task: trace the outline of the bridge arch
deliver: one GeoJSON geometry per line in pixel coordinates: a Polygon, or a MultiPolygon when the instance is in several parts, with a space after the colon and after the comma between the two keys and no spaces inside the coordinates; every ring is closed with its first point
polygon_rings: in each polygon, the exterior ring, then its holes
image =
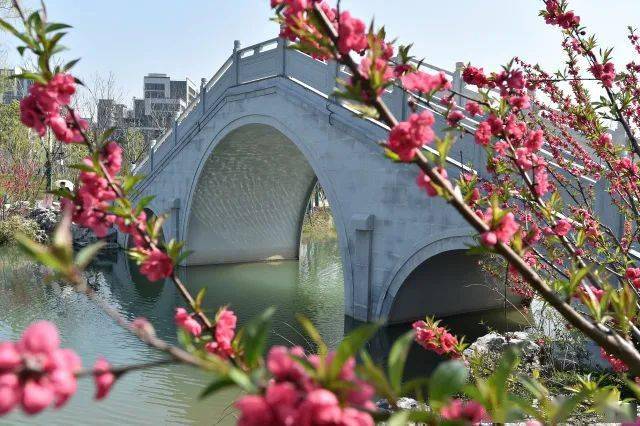
{"type": "Polygon", "coordinates": [[[351,267],[345,219],[341,213],[340,202],[328,171],[324,169],[312,144],[300,138],[280,121],[272,116],[253,114],[232,120],[220,128],[204,150],[187,191],[181,234],[185,236],[187,250],[194,251],[185,262],[189,265],[247,262],[298,258],[300,237],[305,207],[316,181],[322,186],[330,204],[337,233],[345,285],[345,306],[352,302],[351,267]]]}
{"type": "Polygon", "coordinates": [[[414,251],[398,264],[380,295],[377,306],[377,316],[386,319],[391,323],[405,322],[421,318],[425,315],[449,315],[477,311],[498,306],[501,295],[495,291],[497,283],[491,282],[486,274],[482,272],[477,264],[478,256],[471,257],[467,254],[468,246],[475,244],[471,235],[445,234],[414,251]],[[453,312],[451,306],[456,306],[453,312]]]}

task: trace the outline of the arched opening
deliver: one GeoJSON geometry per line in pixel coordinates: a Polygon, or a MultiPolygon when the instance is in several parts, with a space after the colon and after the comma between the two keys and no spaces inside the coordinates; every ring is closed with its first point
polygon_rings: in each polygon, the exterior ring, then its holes
{"type": "Polygon", "coordinates": [[[187,260],[187,265],[201,265],[298,259],[302,228],[310,197],[318,187],[316,174],[304,154],[283,134],[271,126],[260,124],[249,124],[232,131],[217,143],[201,168],[191,199],[187,228],[187,248],[193,252],[187,260]]]}
{"type": "Polygon", "coordinates": [[[342,260],[342,245],[334,228],[334,215],[329,206],[330,190],[325,191],[308,158],[289,138],[271,126],[260,124],[248,124],[231,131],[215,144],[199,168],[186,213],[186,248],[192,252],[187,261],[186,280],[192,288],[207,287],[207,293],[203,306],[218,306],[228,303],[242,318],[252,318],[268,306],[278,305],[273,327],[277,334],[295,342],[299,337],[295,326],[295,314],[300,313],[313,320],[324,336],[330,340],[342,336],[343,324],[335,319],[344,317],[344,280],[342,260]],[[326,239],[318,238],[318,232],[329,227],[333,235],[326,239]]]}
{"type": "Polygon", "coordinates": [[[444,316],[481,311],[501,307],[505,304],[503,291],[504,287],[483,272],[479,264],[480,256],[467,254],[467,250],[450,250],[432,256],[417,266],[407,277],[395,296],[389,316],[389,321],[395,323],[406,322],[422,318],[426,315],[444,316]]]}

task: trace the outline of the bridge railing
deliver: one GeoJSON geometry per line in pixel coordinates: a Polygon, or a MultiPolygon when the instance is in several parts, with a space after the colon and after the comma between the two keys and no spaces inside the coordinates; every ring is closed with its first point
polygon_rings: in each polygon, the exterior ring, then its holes
{"type": "MultiPolygon", "coordinates": [[[[289,42],[280,38],[275,38],[243,48],[236,42],[232,54],[207,83],[202,85],[200,93],[175,120],[173,124],[157,141],[146,158],[134,168],[135,173],[150,173],[162,162],[173,146],[197,132],[203,116],[207,116],[219,103],[226,91],[232,87],[276,76],[283,76],[303,84],[327,96],[332,94],[336,85],[336,77],[347,79],[349,75],[333,61],[323,61],[315,59],[299,51],[288,49],[289,42]]],[[[394,113],[401,117],[406,117],[406,94],[400,89],[387,91],[384,96],[394,113]]],[[[419,65],[427,71],[442,71],[451,76],[455,86],[464,86],[460,77],[460,66],[454,73],[424,62],[419,65]]]]}

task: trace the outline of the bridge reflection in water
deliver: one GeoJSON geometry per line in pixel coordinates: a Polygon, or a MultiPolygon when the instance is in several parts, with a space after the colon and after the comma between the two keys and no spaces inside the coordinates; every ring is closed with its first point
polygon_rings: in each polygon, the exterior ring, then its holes
{"type": "MultiPolygon", "coordinates": [[[[180,271],[195,291],[206,286],[205,309],[213,310],[227,302],[238,313],[241,324],[273,304],[278,307],[269,344],[295,344],[310,348],[295,321],[294,314],[300,313],[310,318],[317,325],[326,341],[333,346],[342,338],[345,329],[350,329],[357,324],[344,316],[342,272],[338,244],[334,241],[302,243],[300,260],[263,263],[190,267],[180,271]]],[[[202,401],[196,397],[210,377],[205,373],[177,365],[128,374],[120,380],[107,400],[99,403],[92,402],[93,384],[91,380],[81,380],[78,393],[63,410],[53,411],[29,419],[16,412],[4,419],[2,424],[36,424],[61,425],[76,424],[81,420],[104,424],[155,424],[160,423],[183,424],[210,424],[224,418],[220,424],[234,424],[233,412],[229,407],[238,391],[230,391],[202,401]]],[[[115,365],[147,361],[159,355],[122,330],[84,298],[66,287],[42,285],[42,274],[20,255],[5,250],[0,257],[0,340],[17,338],[21,330],[34,320],[45,319],[55,322],[60,329],[64,346],[74,348],[82,358],[85,366],[90,366],[98,356],[103,355],[115,365]]],[[[103,262],[90,271],[90,281],[99,294],[129,318],[144,316],[152,321],[160,338],[175,342],[176,330],[172,320],[174,308],[183,302],[171,284],[147,283],[136,274],[123,253],[119,253],[113,261],[103,262]]],[[[485,333],[487,328],[479,323],[484,320],[497,329],[514,326],[513,321],[501,311],[448,319],[446,323],[458,331],[472,336],[485,333]]],[[[374,357],[382,361],[386,356],[391,341],[410,326],[406,324],[382,329],[368,347],[374,357]]],[[[413,374],[431,369],[439,359],[417,348],[412,351],[409,362],[409,373],[413,374]]]]}

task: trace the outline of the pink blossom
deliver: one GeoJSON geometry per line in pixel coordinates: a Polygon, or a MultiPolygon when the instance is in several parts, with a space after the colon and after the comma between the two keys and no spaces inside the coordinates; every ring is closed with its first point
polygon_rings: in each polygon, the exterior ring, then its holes
{"type": "Polygon", "coordinates": [[[204,347],[210,352],[218,355],[224,358],[227,358],[233,355],[233,348],[231,344],[235,334],[235,330],[237,319],[233,311],[223,308],[218,314],[216,320],[214,338],[215,336],[215,341],[209,342],[204,347]]]}
{"type": "MultiPolygon", "coordinates": [[[[430,177],[421,170],[420,170],[418,176],[416,180],[418,187],[422,188],[426,191],[429,196],[434,196],[438,195],[437,189],[433,184],[430,177]]],[[[440,176],[445,179],[447,178],[447,173],[446,169],[440,167],[436,170],[440,176]]]]}
{"type": "Polygon", "coordinates": [[[363,51],[368,47],[368,43],[366,33],[366,26],[364,22],[359,19],[352,17],[348,11],[344,11],[340,15],[338,30],[339,37],[338,42],[338,49],[342,55],[347,54],[352,51],[359,52],[363,51]]]}
{"type": "Polygon", "coordinates": [[[342,414],[342,409],[340,408],[338,399],[335,394],[328,390],[322,388],[311,391],[300,406],[297,420],[297,424],[301,426],[321,425],[325,424],[330,425],[340,425],[342,414]]]}
{"type": "Polygon", "coordinates": [[[12,342],[0,342],[0,370],[3,371],[14,369],[20,365],[22,361],[20,354],[16,348],[16,345],[12,342]]]}
{"type": "Polygon", "coordinates": [[[506,244],[508,244],[513,236],[519,230],[519,225],[515,220],[513,213],[509,212],[503,215],[497,224],[493,223],[493,212],[489,208],[484,215],[484,221],[489,223],[491,225],[491,229],[481,235],[481,241],[485,246],[492,247],[499,242],[506,244]]]}
{"type": "Polygon", "coordinates": [[[486,121],[489,125],[491,130],[492,135],[497,136],[501,134],[503,132],[504,128],[504,124],[502,119],[497,116],[493,114],[491,114],[486,121]]]}
{"type": "Polygon", "coordinates": [[[488,80],[484,73],[482,68],[478,68],[471,66],[467,66],[463,71],[462,75],[464,82],[468,84],[475,85],[480,88],[485,86],[488,84],[488,80]]]}
{"type": "Polygon", "coordinates": [[[457,125],[464,117],[464,115],[461,111],[456,109],[452,109],[447,116],[447,122],[449,126],[453,127],[457,125]]]}
{"type": "Polygon", "coordinates": [[[513,108],[521,110],[523,109],[527,109],[532,106],[531,105],[531,101],[530,103],[529,98],[527,95],[522,95],[518,96],[511,96],[509,99],[509,103],[513,108]]]}
{"type": "Polygon", "coordinates": [[[101,357],[96,360],[93,368],[94,380],[96,388],[95,399],[100,400],[106,397],[109,393],[111,388],[115,382],[116,376],[111,371],[111,365],[105,358],[101,357]]]}
{"type": "Polygon", "coordinates": [[[630,267],[626,269],[626,275],[625,273],[626,278],[630,280],[635,288],[639,288],[640,290],[640,268],[638,268],[630,267]]]}
{"type": "Polygon", "coordinates": [[[489,123],[485,121],[480,123],[477,128],[475,134],[475,140],[477,144],[484,146],[488,146],[492,135],[491,127],[489,123]]]}
{"type": "Polygon", "coordinates": [[[183,308],[176,308],[174,318],[176,325],[180,327],[189,333],[197,337],[201,335],[202,331],[202,327],[200,323],[183,308]]]}
{"type": "Polygon", "coordinates": [[[544,133],[541,129],[530,132],[525,143],[525,147],[530,151],[528,152],[534,153],[538,151],[542,147],[543,143],[544,133]]]}
{"type": "Polygon", "coordinates": [[[21,352],[28,352],[34,354],[44,354],[49,355],[59,347],[60,341],[57,328],[51,322],[45,321],[38,321],[28,326],[23,332],[21,339],[18,343],[18,347],[21,352]]]}
{"type": "MultiPolygon", "coordinates": [[[[394,73],[392,68],[389,64],[388,61],[382,58],[376,58],[374,62],[370,57],[367,56],[360,61],[359,68],[359,72],[362,78],[366,80],[372,80],[372,75],[376,74],[379,85],[376,89],[376,96],[380,96],[384,89],[384,85],[386,84],[394,78],[394,73]]],[[[368,93],[361,94],[366,101],[368,98],[368,93]]]]}
{"type": "Polygon", "coordinates": [[[146,257],[140,266],[140,272],[144,275],[151,281],[157,281],[169,277],[173,272],[173,261],[168,255],[158,248],[153,248],[149,249],[143,249],[138,251],[142,252],[146,257]]]}
{"type": "Polygon", "coordinates": [[[289,349],[283,346],[274,346],[269,351],[267,359],[267,367],[276,380],[283,381],[290,381],[299,383],[306,378],[306,373],[302,365],[294,360],[293,356],[300,357],[305,357],[304,350],[300,347],[294,347],[289,349]]]}
{"type": "Polygon", "coordinates": [[[429,350],[441,355],[445,354],[453,358],[457,358],[461,356],[457,349],[458,341],[456,337],[450,333],[443,327],[438,327],[437,323],[428,322],[421,320],[413,323],[412,327],[415,331],[415,341],[426,350],[429,350]]]}
{"type": "Polygon", "coordinates": [[[520,90],[524,89],[525,85],[525,81],[524,76],[522,70],[512,70],[509,74],[507,80],[507,84],[509,88],[516,90],[520,90]]]}
{"type": "MultiPolygon", "coordinates": [[[[35,83],[30,86],[28,95],[20,101],[21,120],[26,126],[35,130],[41,137],[45,134],[47,126],[51,125],[54,130],[62,131],[64,120],[61,122],[59,111],[61,105],[69,105],[72,96],[75,92],[75,79],[71,76],[67,74],[56,74],[47,84],[35,83]]],[[[69,134],[65,133],[65,136],[71,137],[69,134]]]]}
{"type": "Polygon", "coordinates": [[[554,228],[554,230],[555,234],[562,237],[563,236],[567,235],[568,233],[572,228],[572,226],[570,222],[565,219],[560,219],[557,223],[554,228]]]}
{"type": "Polygon", "coordinates": [[[11,373],[2,373],[0,376],[0,416],[8,413],[14,409],[22,399],[22,391],[17,374],[11,373]]]}
{"type": "Polygon", "coordinates": [[[548,179],[548,175],[546,167],[539,166],[534,169],[534,188],[537,196],[541,196],[545,195],[550,189],[551,185],[548,179]]]}
{"type": "Polygon", "coordinates": [[[525,147],[521,147],[516,149],[516,162],[519,167],[524,170],[528,170],[532,168],[533,164],[531,157],[530,151],[525,147]]]}
{"type": "Polygon", "coordinates": [[[20,101],[21,121],[24,125],[32,129],[42,138],[46,132],[46,126],[47,116],[45,112],[41,110],[37,103],[36,99],[32,96],[27,96],[20,101]]]}
{"type": "Polygon", "coordinates": [[[465,106],[465,110],[469,113],[471,117],[473,117],[477,115],[480,115],[484,112],[478,103],[473,101],[468,101],[465,106]]]}
{"type": "Polygon", "coordinates": [[[302,392],[297,389],[294,383],[288,382],[282,382],[280,383],[275,383],[268,387],[265,395],[265,399],[271,410],[275,412],[276,416],[281,424],[295,424],[298,413],[298,406],[302,397],[302,392]]]}
{"type": "Polygon", "coordinates": [[[69,74],[55,74],[47,86],[52,91],[56,94],[57,101],[62,105],[66,105],[70,104],[71,100],[71,96],[75,94],[76,90],[76,84],[75,80],[73,76],[69,74]]]}
{"type": "Polygon", "coordinates": [[[419,113],[415,113],[410,116],[408,121],[401,122],[392,129],[389,135],[388,144],[389,148],[397,154],[402,161],[411,161],[417,152],[424,144],[427,144],[434,140],[435,135],[431,127],[435,121],[432,113],[426,110],[418,114],[419,113]]]}
{"type": "Polygon", "coordinates": [[[604,64],[596,63],[591,67],[591,71],[595,78],[599,79],[606,88],[611,88],[615,79],[615,67],[612,62],[608,62],[604,64]]]}
{"type": "Polygon", "coordinates": [[[108,173],[112,176],[114,176],[120,172],[122,163],[122,147],[118,143],[114,142],[109,142],[102,148],[101,159],[103,164],[108,173]]]}
{"type": "Polygon", "coordinates": [[[52,116],[49,120],[49,124],[57,139],[66,143],[81,143],[85,140],[82,132],[86,131],[89,127],[88,121],[80,117],[74,112],[72,112],[63,117],[64,116],[56,115],[52,116]]]}
{"type": "Polygon", "coordinates": [[[445,420],[458,421],[465,421],[475,425],[487,419],[487,415],[486,411],[482,405],[474,401],[468,401],[464,402],[459,399],[454,399],[446,406],[441,409],[440,414],[445,420]]]}
{"type": "Polygon", "coordinates": [[[240,417],[238,421],[238,426],[264,426],[277,425],[275,416],[264,397],[256,395],[245,395],[233,404],[240,412],[240,417]]]}
{"type": "Polygon", "coordinates": [[[24,386],[22,396],[22,407],[24,412],[31,415],[36,414],[48,407],[54,402],[54,393],[51,388],[34,380],[28,380],[24,386]]]}
{"type": "Polygon", "coordinates": [[[605,148],[611,148],[612,146],[612,135],[608,133],[603,133],[600,137],[597,142],[596,142],[598,146],[605,148]]]}
{"type": "Polygon", "coordinates": [[[420,71],[414,71],[401,77],[401,79],[403,86],[406,90],[424,93],[429,93],[433,91],[439,91],[449,89],[451,88],[451,84],[444,73],[443,71],[433,75],[420,71]]]}
{"type": "Polygon", "coordinates": [[[28,414],[35,414],[52,405],[58,408],[64,405],[77,389],[77,383],[75,375],[81,368],[81,361],[75,352],[69,349],[63,349],[59,347],[60,341],[56,327],[47,321],[39,321],[32,324],[24,330],[20,340],[15,344],[11,342],[0,342],[0,414],[7,413],[20,403],[24,412],[28,414]]]}

